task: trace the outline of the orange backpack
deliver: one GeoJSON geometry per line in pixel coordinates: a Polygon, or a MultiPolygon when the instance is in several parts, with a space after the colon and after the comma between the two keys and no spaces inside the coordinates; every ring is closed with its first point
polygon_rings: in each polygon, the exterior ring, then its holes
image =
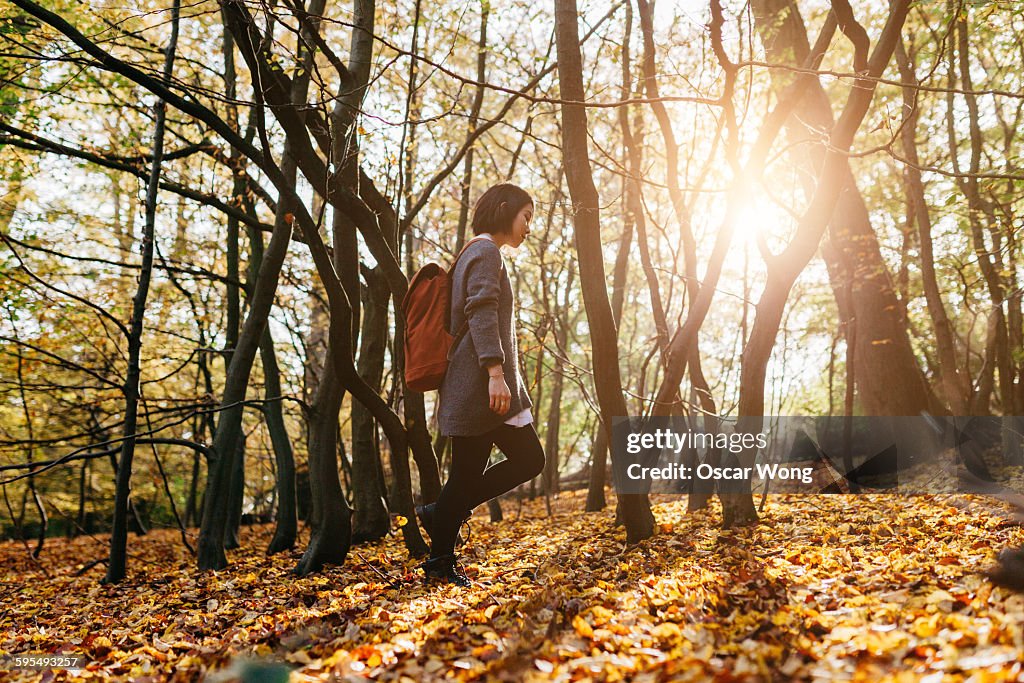
{"type": "Polygon", "coordinates": [[[477,237],[467,243],[456,257],[448,271],[436,263],[427,263],[412,278],[402,304],[406,322],[404,348],[405,352],[405,378],[407,387],[413,391],[422,392],[438,389],[441,385],[450,361],[450,352],[468,329],[468,322],[464,322],[459,331],[453,336],[448,330],[451,301],[451,277],[460,256],[477,237]]]}

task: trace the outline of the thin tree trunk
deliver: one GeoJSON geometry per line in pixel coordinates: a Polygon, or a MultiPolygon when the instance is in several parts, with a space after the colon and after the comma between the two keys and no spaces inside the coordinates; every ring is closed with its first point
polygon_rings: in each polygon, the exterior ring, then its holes
{"type": "MultiPolygon", "coordinates": [[[[905,316],[897,298],[890,273],[883,259],[866,204],[847,160],[842,172],[842,188],[827,231],[832,249],[823,251],[837,307],[843,320],[856,316],[858,323],[858,398],[864,412],[871,415],[915,415],[924,410],[934,411],[939,409],[919,367],[907,333],[905,316]],[[855,287],[851,310],[847,310],[844,292],[846,279],[852,277],[855,287]]],[[[803,20],[795,4],[787,0],[752,0],[755,21],[770,60],[799,65],[811,53],[803,20]]],[[[818,130],[832,130],[835,124],[830,100],[817,78],[812,80],[799,115],[787,119],[789,138],[801,142],[800,164],[809,171],[802,176],[809,197],[816,190],[812,180],[822,172],[825,148],[818,144],[818,130]]],[[[839,27],[855,26],[856,22],[844,12],[839,27]]],[[[849,7],[847,2],[837,8],[849,7]]]]}
{"type": "MultiPolygon", "coordinates": [[[[17,321],[9,307],[7,312],[18,350],[16,367],[17,381],[27,436],[26,455],[26,462],[31,465],[34,460],[34,421],[25,390],[23,371],[24,360],[20,343],[17,321]]],[[[43,547],[48,527],[48,517],[36,488],[35,477],[29,477],[26,492],[32,494],[33,502],[40,519],[40,528],[35,549],[30,551],[33,559],[38,559],[43,547]]],[[[22,187],[21,180],[13,180],[8,194],[13,200],[0,203],[0,233],[7,234],[11,221],[15,214],[22,187]]],[[[6,486],[3,486],[5,501],[10,511],[17,538],[24,541],[24,532],[22,526],[26,500],[23,496],[20,516],[16,518],[8,501],[6,486]]],[[[80,506],[83,505],[84,496],[80,493],[80,506]]],[[[83,478],[84,472],[85,462],[83,466],[83,478]]]]}
{"type": "Polygon", "coordinates": [[[970,415],[991,415],[990,401],[995,387],[996,353],[998,330],[1001,323],[1000,318],[994,311],[987,316],[983,363],[977,389],[974,395],[970,411],[970,415]]]}
{"type": "MultiPolygon", "coordinates": [[[[267,550],[268,555],[291,549],[295,546],[297,531],[297,511],[295,462],[291,442],[284,419],[280,375],[271,329],[269,325],[264,329],[259,348],[265,383],[264,395],[265,399],[262,410],[274,452],[276,474],[275,483],[277,503],[275,518],[275,532],[267,550]]],[[[263,259],[264,249],[262,233],[251,228],[247,231],[251,250],[248,270],[250,283],[255,283],[263,259]]]]}
{"type": "Polygon", "coordinates": [[[567,346],[568,326],[567,318],[570,307],[570,292],[572,291],[575,277],[575,263],[570,261],[568,265],[568,276],[562,290],[564,299],[555,306],[553,325],[558,353],[555,354],[554,381],[549,402],[545,447],[546,461],[542,475],[545,495],[549,498],[560,491],[559,473],[560,459],[559,438],[560,434],[561,406],[564,382],[564,374],[563,353],[567,346]]]}
{"type": "Polygon", "coordinates": [[[79,482],[79,505],[76,517],[76,522],[74,526],[75,531],[72,535],[72,538],[76,536],[78,531],[84,530],[88,493],[91,488],[89,479],[89,460],[85,460],[82,464],[79,482]]]}
{"type": "Polygon", "coordinates": [[[243,432],[236,442],[231,467],[227,501],[227,520],[224,533],[224,548],[229,549],[237,549],[240,545],[239,532],[244,502],[246,455],[245,445],[246,439],[243,432]]]}
{"type": "MultiPolygon", "coordinates": [[[[419,116],[418,60],[410,57],[407,85],[405,108],[401,139],[399,145],[403,166],[401,166],[396,195],[396,215],[400,214],[400,208],[403,202],[408,213],[413,201],[412,180],[417,158],[416,136],[419,116]]],[[[417,251],[410,223],[404,222],[399,228],[398,239],[404,241],[406,278],[412,277],[413,269],[413,253],[417,251]]],[[[418,55],[422,4],[422,0],[415,0],[412,21],[412,33],[409,51],[410,55],[418,55]]]]}
{"type": "MultiPolygon", "coordinates": [[[[160,476],[164,491],[167,497],[168,503],[176,523],[179,529],[183,544],[190,552],[194,554],[195,550],[189,541],[185,524],[180,515],[172,493],[169,480],[156,445],[152,443],[152,454],[160,476]]],[[[150,432],[154,431],[152,425],[147,416],[147,426],[150,432]]]]}
{"type": "MultiPolygon", "coordinates": [[[[857,80],[837,123],[830,133],[828,146],[810,205],[800,219],[793,239],[780,255],[768,257],[766,283],[759,301],[750,336],[742,356],[738,413],[741,419],[736,431],[747,433],[760,433],[763,425],[766,370],[775,342],[788,296],[795,281],[815,253],[844,188],[848,164],[846,154],[871,103],[877,78],[888,64],[900,36],[900,31],[908,11],[909,0],[896,0],[892,5],[886,24],[864,70],[866,78],[857,80]]],[[[724,525],[729,526],[757,522],[757,514],[750,495],[748,479],[745,483],[749,490],[740,490],[723,497],[724,525]]],[[[753,452],[747,451],[741,457],[741,465],[752,466],[753,452]]],[[[858,49],[858,61],[863,57],[858,49]]]]}
{"type": "Polygon", "coordinates": [[[998,378],[1000,408],[1004,415],[1011,415],[1014,409],[1013,360],[1010,355],[1009,334],[1005,309],[1006,285],[1004,281],[998,224],[993,203],[982,195],[978,179],[983,153],[983,137],[980,125],[980,112],[971,74],[971,53],[968,32],[968,10],[964,8],[958,11],[955,27],[956,40],[950,40],[948,57],[951,83],[958,65],[960,79],[968,112],[970,159],[968,173],[961,176],[957,152],[953,105],[955,94],[951,89],[948,95],[947,129],[953,151],[951,158],[960,188],[967,199],[970,232],[978,264],[988,288],[992,306],[991,323],[994,333],[990,338],[995,374],[998,378]],[[987,222],[992,238],[992,246],[986,244],[984,222],[987,222]],[[959,59],[955,61],[954,50],[959,59]]]}
{"type": "Polygon", "coordinates": [[[427,424],[423,393],[407,391],[404,398],[405,422],[410,449],[418,470],[421,499],[425,502],[436,501],[441,489],[438,453],[434,450],[433,442],[427,424]]]}
{"type": "MultiPolygon", "coordinates": [[[[132,318],[128,338],[128,368],[123,391],[126,403],[122,447],[116,483],[115,502],[109,558],[104,583],[118,583],[125,577],[127,553],[127,520],[131,477],[138,419],[139,390],[141,379],[141,354],[143,323],[153,266],[156,215],[164,142],[166,103],[160,98],[155,105],[155,126],[152,151],[152,162],[146,197],[146,217],[142,246],[142,261],[136,293],[133,300],[132,318]]],[[[174,0],[172,8],[171,35],[166,49],[162,75],[164,82],[170,83],[177,43],[180,14],[180,0],[174,0]]]]}
{"type": "MultiPolygon", "coordinates": [[[[435,502],[441,490],[438,460],[427,424],[423,394],[404,387],[403,404],[408,443],[419,472],[420,496],[424,503],[435,502]]],[[[407,211],[413,204],[412,179],[418,158],[416,141],[417,127],[415,120],[419,118],[418,62],[413,58],[410,62],[407,87],[406,112],[407,127],[403,131],[401,146],[404,156],[404,169],[400,179],[398,195],[399,202],[404,201],[407,211]]],[[[406,278],[412,277],[413,257],[416,247],[410,223],[406,221],[399,230],[401,235],[389,230],[382,230],[384,240],[391,252],[398,254],[398,241],[404,239],[406,278]]],[[[390,283],[396,311],[395,354],[393,369],[396,375],[404,374],[404,320],[398,307],[401,297],[390,283]]],[[[422,3],[418,0],[415,4],[411,53],[416,54],[418,47],[422,3]]],[[[478,99],[482,103],[483,92],[481,87],[474,101],[474,112],[479,113],[478,99]]],[[[467,184],[472,176],[472,159],[470,157],[465,175],[467,184]]],[[[465,228],[464,217],[460,214],[460,222],[457,234],[462,236],[465,228]]],[[[418,529],[417,525],[408,525],[402,529],[405,534],[418,529]]],[[[486,8],[481,29],[486,33],[486,8]]],[[[394,474],[410,470],[407,463],[394,474]]],[[[402,482],[398,489],[393,489],[393,494],[406,487],[402,482]]],[[[468,199],[464,199],[463,211],[468,208],[468,199]]],[[[471,127],[475,125],[471,112],[471,127]]]]}
{"type": "MultiPolygon", "coordinates": [[[[666,106],[659,98],[653,29],[653,6],[645,0],[637,0],[644,46],[643,69],[645,89],[660,130],[666,153],[666,177],[671,202],[681,234],[684,254],[685,284],[689,305],[694,306],[701,290],[698,275],[696,241],[691,227],[692,219],[679,182],[679,148],[666,106]]],[[[649,263],[647,239],[644,231],[643,208],[639,199],[642,189],[639,179],[641,168],[639,153],[632,141],[632,135],[626,135],[625,139],[631,155],[630,173],[634,175],[639,246],[641,250],[641,258],[650,288],[655,316],[662,340],[662,364],[667,366],[669,343],[667,321],[657,322],[657,316],[664,318],[665,312],[661,310],[660,297],[655,294],[658,282],[649,263]]],[[[687,357],[691,382],[704,414],[705,432],[714,434],[718,429],[717,407],[702,369],[698,340],[695,336],[687,357]]],[[[736,146],[734,116],[731,111],[731,104],[727,104],[725,120],[729,123],[732,140],[727,152],[730,163],[735,166],[736,146]]],[[[730,98],[735,78],[735,68],[728,62],[723,53],[718,53],[726,76],[724,90],[730,98]]],[[[710,493],[698,494],[688,497],[688,509],[692,511],[706,507],[710,493]]],[[[718,453],[713,448],[709,453],[709,462],[715,467],[718,463],[718,453]]],[[[678,397],[672,401],[674,406],[679,404],[678,397]]]]}
{"type": "MultiPolygon", "coordinates": [[[[303,575],[318,571],[328,564],[340,564],[344,562],[351,544],[351,511],[341,490],[337,466],[338,415],[345,392],[342,383],[335,380],[334,354],[329,349],[324,366],[324,376],[318,387],[310,411],[308,444],[309,460],[309,478],[312,506],[309,519],[311,534],[307,547],[295,570],[296,574],[303,575]]],[[[347,330],[337,335],[348,334],[347,330]]]]}
{"type": "Polygon", "coordinates": [[[585,511],[592,512],[603,510],[607,503],[604,491],[605,487],[608,452],[609,448],[608,439],[602,423],[598,420],[593,438],[591,467],[589,475],[588,490],[585,511]]]}
{"type": "Polygon", "coordinates": [[[920,251],[922,285],[936,340],[939,370],[946,400],[955,415],[966,415],[970,401],[971,388],[966,373],[961,374],[955,348],[955,334],[947,314],[936,277],[930,212],[924,191],[916,140],[919,115],[917,103],[917,77],[902,40],[897,44],[895,54],[903,85],[904,124],[901,128],[901,144],[908,163],[904,170],[906,190],[917,223],[920,251]]]}
{"type": "MultiPolygon", "coordinates": [[[[616,330],[620,327],[625,296],[626,282],[630,260],[630,248],[637,219],[635,213],[636,203],[631,196],[637,188],[633,178],[623,178],[624,207],[623,216],[623,229],[619,242],[613,273],[611,307],[616,330]]],[[[608,440],[601,421],[597,422],[593,435],[587,498],[585,510],[590,512],[603,510],[606,505],[605,491],[608,450],[608,440]]],[[[622,76],[620,95],[622,99],[629,99],[632,89],[630,38],[632,31],[632,5],[627,3],[623,38],[620,53],[622,76]]],[[[625,163],[629,165],[634,157],[625,142],[626,136],[634,136],[629,119],[629,107],[625,106],[618,109],[618,122],[623,134],[625,163]]],[[[640,141],[634,139],[635,148],[641,149],[640,141]]],[[[636,172],[630,164],[630,174],[636,172]]]]}
{"type": "MultiPolygon", "coordinates": [[[[240,231],[237,217],[228,215],[226,241],[226,319],[224,360],[226,372],[238,342],[241,310],[239,281],[240,277],[239,261],[240,231]]],[[[233,450],[232,456],[235,460],[232,467],[230,488],[228,498],[228,522],[225,532],[225,548],[232,549],[239,547],[238,532],[242,514],[245,479],[245,440],[242,436],[233,450]]],[[[230,31],[223,30],[222,49],[225,61],[225,94],[231,108],[230,114],[237,129],[237,109],[233,104],[236,99],[236,74],[234,56],[234,40],[230,31]]],[[[230,160],[236,171],[233,176],[232,199],[243,196],[246,188],[245,176],[238,171],[242,168],[241,154],[236,150],[232,150],[230,160]]]]}
{"type": "MultiPolygon", "coordinates": [[[[328,356],[324,377],[335,381],[321,381],[314,404],[310,440],[310,471],[313,503],[310,544],[295,570],[301,575],[315,571],[327,563],[338,563],[347,555],[351,540],[350,510],[340,492],[337,469],[337,412],[345,389],[366,406],[380,423],[389,441],[392,471],[395,478],[396,511],[411,520],[415,515],[412,497],[407,433],[399,418],[382,399],[358,374],[353,359],[353,343],[355,317],[345,281],[341,281],[335,273],[350,266],[356,254],[336,248],[332,262],[317,234],[311,230],[306,236],[328,295],[331,315],[328,356]]],[[[333,136],[332,154],[338,172],[329,179],[328,197],[362,185],[358,167],[358,147],[354,123],[369,75],[373,41],[374,7],[372,0],[355,0],[349,67],[354,86],[340,97],[331,117],[333,136]]],[[[427,548],[416,524],[406,524],[402,529],[406,547],[412,556],[426,554],[427,548]]],[[[392,269],[398,266],[386,237],[381,233],[392,269]]],[[[348,232],[336,229],[336,239],[347,239],[348,232]]],[[[385,271],[389,266],[377,259],[385,271]]],[[[336,215],[345,209],[335,206],[336,215]]],[[[396,277],[403,278],[399,267],[396,277]]]]}
{"type": "MultiPolygon", "coordinates": [[[[344,364],[351,364],[353,346],[357,341],[359,313],[358,245],[352,220],[335,206],[332,225],[335,248],[330,266],[337,274],[326,272],[319,262],[316,269],[328,290],[329,308],[328,339],[325,359],[310,411],[308,446],[310,488],[312,507],[309,520],[311,536],[303,555],[294,571],[301,576],[317,571],[328,564],[341,564],[347,556],[351,543],[351,511],[341,489],[338,470],[338,457],[341,444],[339,432],[339,413],[347,387],[343,374],[344,364]],[[327,281],[333,276],[337,282],[327,281]]],[[[328,182],[350,182],[356,151],[354,123],[366,80],[357,80],[351,84],[357,87],[338,99],[330,118],[332,133],[331,162],[339,170],[328,182]]],[[[369,17],[366,4],[354,2],[355,22],[352,30],[349,69],[357,72],[356,79],[368,68],[368,64],[356,63],[369,60],[363,47],[368,39],[362,31],[373,31],[373,4],[369,3],[369,17]]],[[[325,187],[319,190],[327,198],[330,188],[325,187]]]]}
{"type": "MultiPolygon", "coordinates": [[[[199,543],[198,562],[199,569],[222,569],[228,564],[224,551],[224,537],[229,523],[227,503],[233,465],[232,457],[242,436],[243,402],[245,398],[253,364],[261,343],[276,293],[280,274],[292,234],[293,212],[303,211],[304,207],[293,204],[297,167],[292,138],[286,137],[278,182],[279,197],[271,239],[264,252],[250,296],[249,309],[227,371],[213,448],[215,458],[209,468],[199,543]]],[[[308,77],[298,77],[289,96],[294,106],[306,99],[308,77]]],[[[265,92],[258,92],[256,115],[262,138],[266,142],[263,97],[265,92]]],[[[231,31],[238,40],[238,18],[225,5],[225,30],[231,31]]],[[[323,13],[324,0],[317,0],[309,8],[310,15],[317,16],[323,13]]],[[[304,51],[301,58],[306,73],[310,70],[311,51],[304,51]]]]}
{"type": "MultiPolygon", "coordinates": [[[[735,174],[729,189],[726,212],[712,249],[696,300],[692,302],[683,325],[675,334],[670,344],[668,364],[652,410],[654,416],[670,415],[681,381],[696,343],[698,334],[709,311],[721,275],[726,254],[730,247],[735,228],[739,207],[746,199],[748,191],[748,178],[756,178],[762,173],[773,144],[786,120],[802,101],[815,79],[812,74],[802,74],[780,95],[778,104],[770,113],[758,134],[745,166],[735,174]]],[[[830,13],[814,46],[802,65],[808,69],[817,68],[836,28],[835,16],[830,13]]],[[[723,68],[735,69],[722,57],[723,68]]],[[[725,111],[728,116],[732,110],[731,106],[725,111]]],[[[737,150],[730,150],[730,156],[735,155],[737,150]]]]}
{"type": "MultiPolygon", "coordinates": [[[[613,416],[627,416],[627,406],[623,395],[617,347],[617,332],[607,292],[600,229],[600,205],[590,166],[587,135],[588,128],[586,111],[582,104],[586,97],[582,77],[582,61],[579,47],[578,14],[575,0],[555,0],[555,26],[560,90],[561,94],[562,144],[567,180],[574,209],[573,220],[584,305],[591,331],[594,381],[601,417],[606,429],[611,430],[613,416]]],[[[628,543],[635,543],[651,536],[654,531],[654,519],[646,494],[621,494],[618,499],[626,529],[628,543]]]]}
{"type": "Polygon", "coordinates": [[[564,379],[560,360],[555,362],[553,385],[549,405],[545,438],[545,447],[546,461],[542,474],[543,490],[545,494],[549,496],[559,492],[559,471],[560,459],[559,440],[561,413],[561,402],[564,379]]]}
{"type": "Polygon", "coordinates": [[[265,379],[265,402],[263,412],[275,456],[277,501],[277,511],[275,517],[275,532],[266,554],[270,555],[294,548],[297,536],[296,477],[294,457],[290,438],[284,421],[280,377],[272,335],[268,325],[261,341],[260,350],[265,379]]]}
{"type": "MultiPolygon", "coordinates": [[[[131,529],[139,536],[144,536],[148,532],[133,498],[129,492],[129,497],[127,502],[129,513],[131,529]]],[[[117,455],[111,451],[109,456],[109,460],[116,483],[120,469],[118,465],[117,455]]]]}
{"type": "MultiPolygon", "coordinates": [[[[28,441],[26,448],[27,463],[31,465],[34,460],[34,422],[25,390],[25,385],[23,373],[23,357],[20,345],[18,345],[16,371],[21,403],[27,431],[28,441]]],[[[39,530],[37,536],[36,545],[31,554],[34,559],[38,559],[43,548],[48,528],[49,519],[36,486],[35,476],[28,478],[28,490],[31,495],[34,506],[39,517],[39,530]]],[[[12,327],[15,331],[15,337],[17,340],[17,329],[12,315],[12,327]]]]}
{"type": "MultiPolygon", "coordinates": [[[[487,45],[487,25],[490,6],[490,2],[482,2],[480,8],[481,13],[477,60],[476,88],[468,122],[467,140],[472,138],[478,125],[485,93],[486,69],[487,45]]],[[[463,176],[460,189],[460,206],[455,253],[459,253],[465,243],[469,213],[470,195],[473,178],[473,165],[475,146],[470,146],[466,152],[463,163],[463,176]]]]}
{"type": "MultiPolygon", "coordinates": [[[[245,398],[253,363],[269,317],[292,231],[291,214],[292,209],[286,197],[279,200],[272,236],[263,257],[250,299],[249,310],[226,376],[217,429],[213,445],[215,459],[210,464],[204,501],[199,543],[198,564],[200,569],[223,569],[227,564],[223,543],[228,522],[227,493],[232,469],[234,448],[242,434],[242,402],[245,398]]],[[[297,168],[286,140],[281,172],[289,181],[294,182],[297,168]]]]}
{"type": "MultiPolygon", "coordinates": [[[[200,474],[200,454],[197,450],[193,455],[193,462],[189,487],[189,493],[185,508],[185,523],[186,527],[200,524],[197,506],[198,498],[198,485],[200,474]]],[[[197,419],[195,424],[201,424],[197,419]]]]}
{"type": "MultiPolygon", "coordinates": [[[[852,316],[843,321],[846,344],[845,368],[846,374],[845,382],[843,434],[843,465],[845,473],[851,473],[854,469],[852,447],[852,433],[855,404],[855,394],[857,371],[856,364],[857,318],[852,316]]],[[[848,305],[852,311],[853,283],[848,281],[845,294],[848,305]]],[[[858,493],[860,489],[859,483],[852,479],[848,479],[849,492],[858,493]]]]}
{"type": "MultiPolygon", "coordinates": [[[[354,402],[351,409],[353,502],[352,543],[359,543],[377,540],[387,535],[390,525],[388,510],[383,499],[386,487],[382,478],[380,445],[373,417],[365,407],[354,402]]],[[[357,368],[361,377],[377,392],[381,387],[387,332],[387,310],[390,297],[386,282],[378,270],[363,270],[367,283],[363,290],[364,299],[361,343],[357,368]]]]}

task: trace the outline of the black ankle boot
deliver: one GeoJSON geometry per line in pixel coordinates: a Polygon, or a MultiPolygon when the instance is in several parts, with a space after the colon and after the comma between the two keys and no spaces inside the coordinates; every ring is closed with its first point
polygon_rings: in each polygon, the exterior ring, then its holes
{"type": "Polygon", "coordinates": [[[458,564],[455,554],[451,554],[429,559],[422,565],[427,583],[434,581],[457,585],[466,588],[471,587],[471,582],[458,564]]]}

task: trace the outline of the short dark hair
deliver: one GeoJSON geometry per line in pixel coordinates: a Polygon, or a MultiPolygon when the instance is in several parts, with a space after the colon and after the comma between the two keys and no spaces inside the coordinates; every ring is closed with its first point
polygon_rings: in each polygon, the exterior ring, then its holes
{"type": "Polygon", "coordinates": [[[525,190],[511,183],[503,183],[488,188],[478,199],[473,210],[472,227],[474,235],[485,233],[511,233],[512,223],[514,218],[524,206],[533,204],[532,198],[525,190]]]}

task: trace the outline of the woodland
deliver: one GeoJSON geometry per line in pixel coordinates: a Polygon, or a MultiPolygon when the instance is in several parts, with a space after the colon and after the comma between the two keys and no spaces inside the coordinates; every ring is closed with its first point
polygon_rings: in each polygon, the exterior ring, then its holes
{"type": "MultiPolygon", "coordinates": [[[[354,0],[128,0],[121,3],[0,0],[0,671],[19,680],[325,680],[1024,680],[1024,302],[1020,188],[1024,187],[1024,6],[1012,0],[588,0],[443,2],[354,0]],[[406,387],[403,300],[415,271],[431,261],[447,266],[470,238],[473,202],[489,185],[513,182],[533,195],[535,211],[528,240],[504,254],[516,297],[519,362],[547,459],[540,476],[475,511],[459,548],[473,588],[424,585],[419,567],[430,546],[414,508],[437,499],[451,462],[451,444],[437,429],[437,395],[406,387]],[[777,415],[858,418],[974,419],[987,426],[981,446],[954,466],[986,484],[903,495],[874,490],[842,470],[814,489],[615,490],[612,473],[626,456],[611,444],[615,418],[673,418],[715,434],[729,421],[756,435],[777,415]],[[24,667],[13,656],[81,655],[75,668],[24,667]]],[[[709,451],[688,457],[750,465],[758,453],[709,451]]]]}

